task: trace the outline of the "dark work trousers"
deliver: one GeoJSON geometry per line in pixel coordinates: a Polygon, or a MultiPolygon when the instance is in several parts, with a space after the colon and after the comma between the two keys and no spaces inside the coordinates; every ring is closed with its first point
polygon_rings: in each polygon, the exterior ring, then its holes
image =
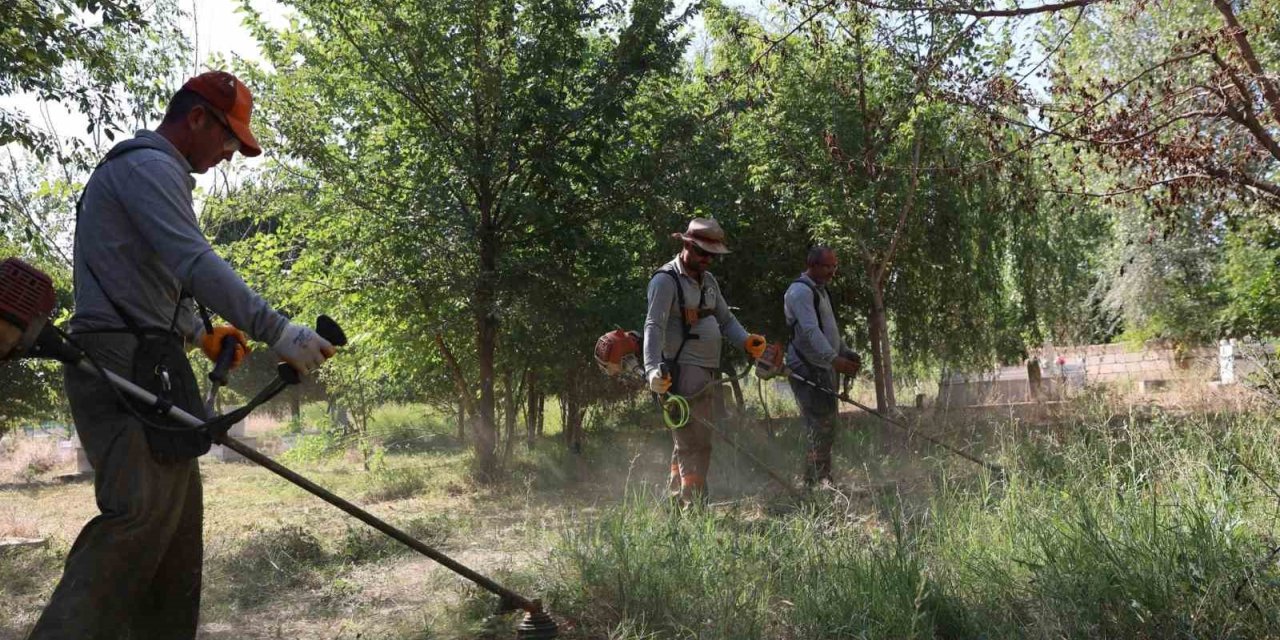
{"type": "MultiPolygon", "coordinates": [[[[688,424],[681,428],[671,430],[674,446],[671,462],[670,485],[673,499],[677,497],[686,504],[705,501],[707,494],[707,478],[711,461],[712,443],[712,432],[707,423],[713,424],[720,417],[718,387],[713,387],[689,400],[691,415],[688,424]]],[[[681,364],[677,384],[672,391],[678,395],[689,397],[703,390],[717,375],[717,370],[698,366],[681,364]]]]}
{"type": "MultiPolygon", "coordinates": [[[[142,427],[134,416],[122,407],[106,381],[69,367],[64,374],[66,390],[79,438],[93,467],[95,495],[100,513],[85,525],[70,550],[61,579],[28,640],[153,639],[192,639],[196,632],[201,591],[203,502],[201,480],[197,460],[160,464],[151,457],[142,427]]],[[[123,375],[129,373],[135,339],[127,334],[89,334],[75,338],[104,368],[123,375]]]]}
{"type": "MultiPolygon", "coordinates": [[[[838,417],[838,399],[830,393],[823,392],[795,379],[790,379],[790,385],[804,418],[806,429],[806,443],[804,477],[805,485],[812,485],[823,480],[829,480],[831,473],[831,451],[834,440],[836,421],[838,417]]],[[[794,367],[797,374],[827,389],[836,390],[836,375],[832,369],[819,369],[801,364],[794,367]]]]}

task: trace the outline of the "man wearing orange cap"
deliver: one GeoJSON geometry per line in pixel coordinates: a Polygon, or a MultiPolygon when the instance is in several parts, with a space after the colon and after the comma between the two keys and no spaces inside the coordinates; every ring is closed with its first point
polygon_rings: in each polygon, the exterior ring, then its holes
{"type": "Polygon", "coordinates": [[[690,420],[685,426],[672,430],[674,445],[671,466],[670,485],[673,499],[689,504],[705,501],[711,454],[711,429],[719,403],[713,388],[699,395],[718,375],[722,342],[724,338],[743,350],[754,360],[759,358],[765,347],[765,339],[760,335],[748,334],[730,310],[713,275],[708,270],[715,256],[729,253],[723,230],[715,219],[694,218],[684,233],[673,233],[672,237],[681,241],[684,247],[678,256],[654,273],[648,287],[648,308],[644,329],[644,366],[650,390],[659,394],[671,392],[690,398],[690,420]]]}
{"type": "MultiPolygon", "coordinates": [[[[231,74],[215,71],[193,77],[173,96],[160,126],[114,146],[93,172],[79,201],[74,249],[75,311],[70,323],[73,338],[98,364],[162,395],[172,391],[172,402],[199,416],[203,407],[186,402],[199,391],[185,355],[188,346],[200,345],[215,360],[224,335],[238,339],[236,364],[247,350],[245,334],[265,343],[302,374],[309,373],[334,354],[334,347],[305,326],[294,323],[268,305],[214,251],[200,229],[193,207],[191,173],[202,173],[237,153],[255,157],[262,152],[249,127],[252,99],[248,88],[231,74]],[[195,314],[193,298],[242,329],[201,323],[195,314]]],[[[196,634],[201,589],[203,498],[197,456],[208,449],[207,435],[159,430],[159,419],[121,405],[114,391],[98,378],[67,368],[64,381],[78,435],[95,471],[95,496],[100,512],[82,530],[70,551],[61,580],[30,636],[32,640],[130,637],[188,639],[196,634]]]]}

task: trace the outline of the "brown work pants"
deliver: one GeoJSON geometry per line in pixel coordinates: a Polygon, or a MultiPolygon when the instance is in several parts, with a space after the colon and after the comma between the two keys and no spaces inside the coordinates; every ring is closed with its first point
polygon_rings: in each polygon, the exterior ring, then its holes
{"type": "MultiPolygon", "coordinates": [[[[202,485],[196,460],[162,464],[152,460],[141,425],[133,415],[122,409],[107,382],[69,367],[65,373],[65,386],[79,438],[95,470],[94,483],[99,514],[85,525],[71,548],[62,577],[28,640],[188,639],[195,638],[200,600],[202,561],[202,485]]],[[[76,339],[106,368],[118,373],[131,371],[133,337],[121,334],[92,334],[76,339]]]]}
{"type": "MultiPolygon", "coordinates": [[[[831,478],[832,466],[832,452],[838,415],[838,399],[830,393],[821,391],[795,379],[790,379],[790,386],[803,415],[806,428],[806,446],[804,476],[805,486],[811,486],[831,478]]],[[[836,390],[838,377],[831,369],[817,369],[801,364],[794,367],[797,374],[827,389],[836,390]]]]}
{"type": "MultiPolygon", "coordinates": [[[[672,498],[678,499],[685,504],[704,502],[707,495],[707,480],[711,459],[713,433],[709,424],[714,424],[719,417],[719,387],[714,387],[689,400],[691,419],[683,428],[671,430],[674,442],[674,448],[671,460],[670,486],[672,498]]],[[[717,375],[716,370],[697,366],[682,364],[674,391],[678,395],[689,397],[705,388],[717,375]]]]}

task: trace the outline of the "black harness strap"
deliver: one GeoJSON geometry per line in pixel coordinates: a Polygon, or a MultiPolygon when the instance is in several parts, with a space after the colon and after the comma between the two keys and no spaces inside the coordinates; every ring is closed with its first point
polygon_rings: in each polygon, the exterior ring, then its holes
{"type": "MultiPolygon", "coordinates": [[[[814,311],[820,331],[825,335],[825,330],[823,324],[822,315],[820,309],[820,293],[817,287],[802,278],[796,278],[791,284],[801,284],[807,287],[811,291],[813,302],[814,311]]],[[[797,356],[804,365],[811,370],[815,369],[808,360],[804,357],[801,349],[797,346],[795,350],[797,356]]],[[[799,322],[798,317],[791,322],[790,327],[792,334],[792,342],[796,340],[799,322]]]]}
{"type": "MultiPolygon", "coordinates": [[[[685,298],[682,284],[677,270],[672,267],[658,270],[654,275],[661,273],[670,276],[676,288],[677,304],[683,331],[680,347],[670,360],[674,364],[678,363],[678,359],[688,341],[699,339],[699,336],[693,333],[693,325],[690,321],[686,312],[685,298]]],[[[699,318],[705,317],[703,306],[705,299],[705,289],[700,289],[700,298],[697,306],[699,318]]]]}
{"type": "MultiPolygon", "coordinates": [[[[83,262],[90,276],[113,310],[125,325],[127,329],[107,329],[94,332],[109,333],[127,332],[135,336],[140,342],[148,335],[164,334],[177,335],[177,321],[182,309],[182,300],[193,297],[184,289],[180,292],[168,331],[150,328],[144,328],[113,299],[86,256],[83,262]]],[[[129,142],[140,141],[136,144],[124,143],[113,148],[95,167],[94,172],[109,162],[135,151],[150,149],[165,151],[162,147],[136,137],[129,142]]],[[[174,404],[157,393],[157,400],[150,408],[158,415],[164,415],[174,404]]],[[[85,192],[82,191],[76,202],[76,226],[74,242],[78,242],[79,224],[85,192]]],[[[196,301],[207,331],[212,332],[212,326],[207,310],[196,301]]]]}

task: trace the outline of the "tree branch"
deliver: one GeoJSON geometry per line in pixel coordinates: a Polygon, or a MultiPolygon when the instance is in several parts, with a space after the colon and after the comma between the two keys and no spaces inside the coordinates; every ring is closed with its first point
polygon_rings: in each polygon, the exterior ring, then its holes
{"type": "Polygon", "coordinates": [[[1269,107],[1273,118],[1280,124],[1280,92],[1266,74],[1247,38],[1247,32],[1239,23],[1230,4],[1227,0],[1214,0],[1214,5],[1223,16],[1225,21],[1229,27],[1229,32],[1247,66],[1255,76],[1261,88],[1269,107]]]}
{"type": "Polygon", "coordinates": [[[917,11],[947,15],[961,15],[979,18],[1008,17],[1021,17],[1044,13],[1049,13],[1079,7],[1084,7],[1109,1],[1110,0],[1070,0],[1058,3],[1040,5],[1033,7],[1017,7],[1010,9],[969,9],[949,7],[905,6],[892,6],[866,0],[853,0],[858,4],[875,9],[894,11],[917,11]]]}
{"type": "Polygon", "coordinates": [[[442,336],[438,332],[434,337],[434,341],[444,357],[449,368],[454,378],[456,389],[464,406],[465,413],[469,415],[477,415],[470,386],[467,382],[464,374],[455,357],[445,343],[442,336]]]}
{"type": "Polygon", "coordinates": [[[1216,178],[1230,181],[1248,187],[1280,200],[1280,185],[1259,179],[1239,171],[1210,166],[1205,168],[1205,172],[1216,178]]]}
{"type": "Polygon", "coordinates": [[[912,169],[910,183],[906,193],[906,197],[887,251],[879,267],[877,274],[878,280],[877,284],[881,284],[891,265],[908,218],[912,212],[916,193],[918,188],[919,162],[924,137],[919,130],[918,122],[914,127],[914,135],[912,159],[912,169]]]}
{"type": "Polygon", "coordinates": [[[1206,173],[1190,173],[1128,187],[1105,192],[1075,191],[1071,190],[1050,188],[1038,189],[1039,192],[1097,198],[1105,198],[1145,191],[1155,187],[1188,180],[1208,180],[1214,177],[1206,173]]]}

